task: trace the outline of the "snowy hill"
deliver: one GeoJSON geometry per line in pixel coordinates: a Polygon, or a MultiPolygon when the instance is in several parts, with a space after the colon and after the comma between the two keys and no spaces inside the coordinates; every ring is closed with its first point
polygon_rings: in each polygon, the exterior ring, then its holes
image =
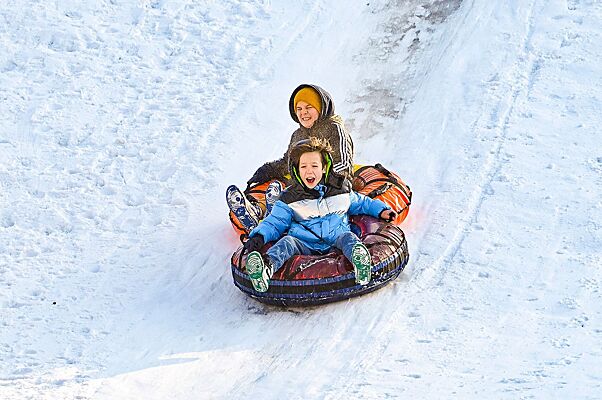
{"type": "Polygon", "coordinates": [[[602,3],[594,0],[460,1],[423,0],[333,1],[263,1],[121,0],[28,2],[0,6],[0,399],[240,399],[526,398],[593,399],[602,398],[602,307],[600,287],[602,279],[602,114],[602,3]],[[258,304],[233,286],[228,260],[239,243],[229,224],[223,192],[230,183],[242,184],[259,164],[281,156],[295,127],[287,111],[289,93],[301,82],[318,83],[330,92],[354,139],[357,163],[383,162],[411,185],[415,198],[405,225],[411,260],[400,278],[381,290],[346,302],[306,309],[281,309],[258,304]]]}

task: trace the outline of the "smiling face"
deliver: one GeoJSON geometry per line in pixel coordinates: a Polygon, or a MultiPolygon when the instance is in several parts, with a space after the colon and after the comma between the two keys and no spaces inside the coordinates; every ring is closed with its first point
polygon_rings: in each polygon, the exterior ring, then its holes
{"type": "Polygon", "coordinates": [[[306,128],[311,128],[315,122],[316,122],[320,115],[317,109],[311,105],[303,101],[298,101],[296,105],[295,112],[296,110],[296,115],[301,125],[306,128]]]}
{"type": "Polygon", "coordinates": [[[308,188],[313,189],[320,181],[325,172],[322,161],[322,157],[320,152],[315,151],[313,152],[306,152],[301,155],[299,161],[299,167],[298,167],[300,176],[303,182],[308,188]]]}

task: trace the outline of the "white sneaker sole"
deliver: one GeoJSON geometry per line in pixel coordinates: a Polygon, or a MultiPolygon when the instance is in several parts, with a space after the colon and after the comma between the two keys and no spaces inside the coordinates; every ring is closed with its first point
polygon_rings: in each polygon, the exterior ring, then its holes
{"type": "Polygon", "coordinates": [[[371,278],[371,272],[372,266],[371,257],[369,252],[365,246],[360,244],[356,244],[353,248],[352,253],[352,263],[354,268],[355,276],[355,282],[361,285],[366,285],[370,282],[371,278]]]}
{"type": "Polygon", "coordinates": [[[266,190],[266,216],[270,214],[274,205],[279,198],[282,192],[283,188],[282,183],[275,181],[270,184],[266,190]]]}
{"type": "Polygon", "coordinates": [[[251,215],[247,207],[252,207],[252,204],[247,200],[245,196],[235,185],[232,185],[226,189],[226,198],[229,208],[236,217],[237,217],[241,224],[250,231],[258,225],[258,219],[251,215]]]}
{"type": "Polygon", "coordinates": [[[252,284],[255,291],[263,293],[267,291],[269,287],[269,278],[268,273],[260,253],[256,251],[250,253],[247,257],[246,265],[246,269],[252,284]]]}

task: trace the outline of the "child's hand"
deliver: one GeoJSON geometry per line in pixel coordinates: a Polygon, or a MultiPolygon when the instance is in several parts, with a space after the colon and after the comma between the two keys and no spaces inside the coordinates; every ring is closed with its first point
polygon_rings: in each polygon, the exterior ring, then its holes
{"type": "Polygon", "coordinates": [[[397,218],[397,213],[394,211],[389,209],[385,209],[380,213],[379,217],[384,220],[388,222],[391,222],[397,218]]]}
{"type": "Polygon", "coordinates": [[[257,251],[261,250],[264,244],[264,239],[262,235],[258,234],[248,239],[243,245],[244,249],[248,252],[257,251]]]}

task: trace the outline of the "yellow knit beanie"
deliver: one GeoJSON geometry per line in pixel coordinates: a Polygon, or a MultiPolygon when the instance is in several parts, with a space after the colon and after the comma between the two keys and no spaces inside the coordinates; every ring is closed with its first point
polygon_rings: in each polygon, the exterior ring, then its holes
{"type": "Polygon", "coordinates": [[[299,101],[303,101],[309,104],[315,108],[321,114],[321,105],[322,103],[321,98],[317,91],[310,87],[304,87],[297,92],[294,97],[294,105],[295,109],[299,101]]]}

